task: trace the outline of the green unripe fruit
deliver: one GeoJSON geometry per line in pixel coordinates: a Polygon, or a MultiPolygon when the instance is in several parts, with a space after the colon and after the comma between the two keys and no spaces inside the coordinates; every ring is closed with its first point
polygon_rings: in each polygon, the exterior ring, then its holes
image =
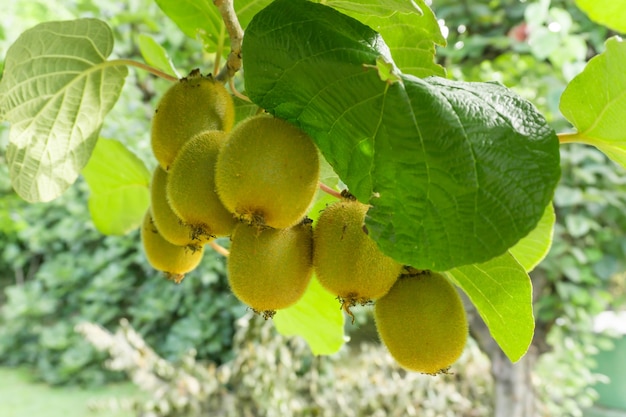
{"type": "Polygon", "coordinates": [[[150,187],[151,195],[151,213],[155,224],[160,233],[166,240],[175,245],[180,246],[197,246],[207,242],[211,238],[204,236],[195,236],[192,228],[188,226],[175,214],[170,205],[167,198],[166,190],[168,179],[168,173],[163,170],[159,165],[154,170],[150,187]]]}
{"type": "Polygon", "coordinates": [[[183,144],[197,134],[206,130],[216,130],[229,131],[234,123],[234,106],[232,98],[224,86],[209,76],[203,76],[196,70],[191,72],[189,76],[181,79],[168,90],[161,99],[152,121],[151,142],[153,152],[161,167],[167,171],[170,167],[183,144]]]}
{"type": "Polygon", "coordinates": [[[387,294],[376,302],[374,312],[377,329],[381,339],[397,362],[406,369],[427,374],[437,374],[446,371],[462,354],[468,335],[468,325],[465,311],[461,299],[453,286],[443,275],[432,272],[425,272],[418,275],[402,276],[387,294]]]}
{"type": "Polygon", "coordinates": [[[319,172],[319,159],[316,147],[308,135],[298,128],[280,119],[267,115],[258,115],[247,119],[237,125],[231,132],[228,140],[221,150],[216,167],[216,184],[219,196],[226,207],[244,221],[276,228],[285,228],[295,225],[303,219],[315,195],[318,186],[319,172]]]}
{"type": "Polygon", "coordinates": [[[327,207],[321,214],[314,228],[314,254],[313,259],[316,275],[322,286],[332,293],[340,297],[346,309],[358,303],[364,304],[369,301],[383,296],[392,286],[401,272],[402,265],[390,257],[382,253],[374,241],[368,236],[364,221],[369,206],[352,199],[342,199],[327,207]]]}
{"type": "Polygon", "coordinates": [[[224,206],[219,198],[215,189],[215,165],[220,148],[227,138],[227,133],[220,131],[205,131],[191,139],[181,148],[168,173],[166,190],[169,203],[172,209],[193,231],[194,236],[214,237],[230,235],[236,223],[235,217],[224,206]]]}
{"type": "Polygon", "coordinates": [[[229,283],[234,294],[243,302],[266,317],[271,317],[275,311],[291,306],[303,296],[312,276],[312,231],[310,222],[304,222],[290,228],[282,229],[260,228],[243,223],[237,225],[231,238],[232,242],[227,266],[229,283]]]}
{"type": "Polygon", "coordinates": [[[197,267],[203,256],[203,247],[196,248],[173,245],[162,237],[155,226],[149,211],[145,214],[140,233],[142,243],[146,257],[153,268],[165,273],[169,279],[173,280],[178,283],[183,279],[184,275],[197,267]]]}

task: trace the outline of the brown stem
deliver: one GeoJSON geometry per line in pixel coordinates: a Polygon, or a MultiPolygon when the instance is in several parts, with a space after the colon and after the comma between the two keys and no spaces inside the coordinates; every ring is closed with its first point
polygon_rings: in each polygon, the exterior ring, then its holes
{"type": "Polygon", "coordinates": [[[323,191],[337,198],[343,198],[342,194],[332,188],[321,182],[319,184],[319,188],[323,191]]]}
{"type": "Polygon", "coordinates": [[[218,253],[225,257],[228,257],[230,254],[230,252],[225,248],[220,245],[214,241],[212,241],[208,243],[212,248],[214,250],[218,253]]]}
{"type": "Polygon", "coordinates": [[[242,67],[241,47],[243,39],[243,30],[236,15],[234,8],[233,0],[213,0],[214,4],[218,9],[224,22],[230,38],[231,49],[226,64],[216,77],[217,80],[223,82],[233,77],[235,74],[242,67]]]}

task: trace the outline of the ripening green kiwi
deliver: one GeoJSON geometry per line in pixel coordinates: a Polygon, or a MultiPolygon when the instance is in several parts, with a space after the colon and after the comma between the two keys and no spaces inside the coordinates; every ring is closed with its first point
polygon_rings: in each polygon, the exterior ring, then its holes
{"type": "Polygon", "coordinates": [[[321,214],[314,229],[314,254],[313,259],[316,275],[321,285],[340,298],[349,315],[349,307],[359,303],[363,304],[369,301],[383,296],[392,286],[401,272],[402,265],[390,257],[382,253],[374,241],[368,236],[364,221],[369,206],[352,199],[345,198],[328,206],[321,214]]]}
{"type": "Polygon", "coordinates": [[[374,312],[377,329],[381,339],[397,362],[406,369],[427,374],[437,374],[446,371],[462,354],[468,335],[468,323],[462,302],[457,292],[450,282],[442,274],[431,272],[424,272],[417,275],[408,275],[400,277],[390,291],[376,302],[374,312]]]}
{"type": "Polygon", "coordinates": [[[197,267],[201,260],[203,255],[203,247],[186,247],[174,245],[163,238],[155,226],[149,209],[145,215],[140,234],[145,254],[152,267],[165,273],[169,279],[179,282],[183,279],[184,275],[197,267]]]}
{"type": "Polygon", "coordinates": [[[229,131],[234,123],[234,106],[232,98],[222,83],[214,80],[211,76],[202,76],[198,70],[194,70],[186,77],[181,79],[164,94],[159,103],[152,121],[151,142],[153,152],[161,167],[167,171],[170,167],[183,144],[198,133],[207,130],[216,130],[229,131]]]}
{"type": "Polygon", "coordinates": [[[219,195],[224,205],[241,219],[248,222],[278,228],[285,228],[295,225],[303,219],[316,193],[319,176],[319,159],[316,147],[309,136],[301,130],[285,121],[268,115],[257,115],[242,121],[230,133],[229,138],[220,152],[216,166],[216,184],[219,195]]]}
{"type": "Polygon", "coordinates": [[[283,229],[261,228],[243,223],[238,224],[234,229],[227,268],[229,283],[234,294],[243,302],[266,317],[271,317],[275,310],[283,309],[297,302],[303,295],[310,281],[312,274],[312,230],[310,222],[305,221],[295,226],[283,229]]]}
{"type": "Polygon", "coordinates": [[[193,229],[194,236],[226,236],[230,234],[236,223],[235,217],[224,206],[219,198],[215,189],[215,163],[220,149],[228,135],[222,131],[205,131],[192,138],[182,147],[167,174],[168,178],[166,188],[169,204],[178,217],[193,229]]]}
{"type": "Polygon", "coordinates": [[[169,174],[158,165],[154,170],[150,188],[151,190],[151,211],[154,222],[161,235],[168,241],[173,244],[179,246],[197,246],[207,242],[211,238],[207,236],[196,236],[193,229],[182,221],[172,209],[167,199],[166,188],[169,174]]]}

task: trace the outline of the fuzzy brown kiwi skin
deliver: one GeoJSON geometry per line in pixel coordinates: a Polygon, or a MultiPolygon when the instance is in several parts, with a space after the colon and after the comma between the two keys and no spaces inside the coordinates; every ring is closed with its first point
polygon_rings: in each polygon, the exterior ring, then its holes
{"type": "Polygon", "coordinates": [[[215,130],[230,131],[234,124],[235,112],[232,98],[224,86],[209,75],[204,77],[199,70],[194,70],[188,76],[181,79],[167,90],[159,102],[152,121],[151,142],[153,153],[163,169],[168,171],[182,145],[198,133],[207,130],[215,130]]]}
{"type": "Polygon", "coordinates": [[[195,237],[218,237],[230,235],[237,222],[234,216],[224,206],[218,196],[215,188],[215,165],[219,152],[227,137],[226,132],[213,130],[202,132],[191,139],[181,148],[168,173],[168,179],[166,189],[167,199],[174,213],[187,225],[192,228],[195,237]]]}
{"type": "Polygon", "coordinates": [[[386,295],[376,301],[374,311],[375,321],[380,338],[396,361],[407,370],[434,375],[446,372],[462,353],[468,337],[468,324],[463,304],[455,288],[441,273],[422,271],[415,274],[403,274],[386,295]]]}
{"type": "Polygon", "coordinates": [[[244,303],[267,318],[272,316],[275,311],[289,307],[300,299],[308,286],[313,273],[312,262],[312,233],[310,221],[305,221],[290,228],[281,229],[261,228],[243,223],[237,225],[231,238],[232,242],[227,266],[229,283],[234,294],[244,303]]]}
{"type": "Polygon", "coordinates": [[[216,166],[216,188],[224,206],[241,220],[249,223],[276,228],[288,228],[300,222],[306,214],[317,191],[319,178],[319,157],[317,149],[311,138],[300,129],[281,119],[265,114],[250,117],[241,122],[230,132],[230,136],[219,154],[216,166]]]}
{"type": "Polygon", "coordinates": [[[167,191],[168,173],[158,166],[154,170],[150,187],[151,197],[151,212],[154,223],[162,236],[171,243],[178,246],[184,246],[197,247],[210,241],[210,236],[195,235],[193,228],[185,224],[176,214],[172,209],[167,198],[167,191]]]}
{"type": "Polygon", "coordinates": [[[163,272],[167,278],[176,282],[180,283],[186,274],[196,268],[202,259],[204,247],[177,246],[164,239],[160,234],[154,223],[150,209],[145,214],[140,233],[143,248],[147,259],[153,268],[163,272]]]}
{"type": "Polygon", "coordinates": [[[369,237],[364,222],[365,216],[369,206],[359,202],[351,196],[345,194],[345,197],[329,206],[322,212],[314,228],[314,250],[313,261],[318,281],[330,292],[338,296],[347,313],[351,314],[349,308],[357,304],[365,304],[386,294],[402,271],[402,265],[381,252],[375,242],[369,237]]]}

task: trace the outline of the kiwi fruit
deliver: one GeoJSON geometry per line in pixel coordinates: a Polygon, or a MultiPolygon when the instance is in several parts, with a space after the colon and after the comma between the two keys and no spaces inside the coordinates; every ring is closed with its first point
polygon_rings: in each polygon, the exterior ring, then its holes
{"type": "Polygon", "coordinates": [[[188,76],[181,79],[167,90],[160,100],[152,121],[151,142],[153,153],[163,169],[167,171],[170,167],[183,144],[198,133],[207,130],[217,130],[228,131],[233,127],[235,116],[233,100],[223,84],[217,81],[211,75],[203,76],[199,70],[194,70],[188,76]]]}
{"type": "Polygon", "coordinates": [[[386,294],[402,271],[402,265],[390,257],[381,252],[377,245],[368,235],[364,220],[369,206],[351,198],[342,199],[326,207],[320,215],[314,229],[314,248],[313,263],[318,281],[329,291],[338,296],[347,313],[351,315],[349,308],[357,303],[365,304],[386,294]]]}
{"type": "Polygon", "coordinates": [[[151,212],[155,225],[164,239],[173,244],[179,246],[197,246],[207,242],[210,238],[206,236],[196,236],[193,229],[184,223],[176,214],[172,209],[168,201],[166,190],[168,179],[168,173],[158,166],[154,170],[150,187],[151,197],[151,212]]]}
{"type": "Polygon", "coordinates": [[[176,246],[163,238],[154,223],[149,209],[145,214],[140,233],[142,243],[146,257],[152,267],[165,273],[168,278],[178,283],[183,279],[186,274],[196,268],[200,262],[203,256],[203,247],[176,246]]]}
{"type": "Polygon", "coordinates": [[[215,164],[220,148],[227,138],[227,134],[222,131],[204,131],[191,139],[181,148],[168,173],[166,189],[167,198],[174,213],[188,225],[192,230],[193,237],[213,237],[226,236],[230,234],[236,223],[235,217],[224,207],[215,190],[215,164]]]}
{"type": "Polygon", "coordinates": [[[290,228],[279,229],[261,228],[244,223],[237,224],[231,237],[232,241],[227,266],[229,284],[235,296],[254,310],[268,318],[277,310],[291,306],[303,296],[312,276],[312,229],[310,221],[305,221],[290,228]]]}
{"type": "Polygon", "coordinates": [[[404,275],[400,277],[388,293],[377,301],[374,308],[375,321],[380,338],[396,361],[405,369],[428,374],[438,374],[446,371],[462,354],[468,335],[468,325],[465,311],[461,299],[453,286],[442,274],[425,271],[417,274],[404,275]]]}
{"type": "Polygon", "coordinates": [[[303,219],[316,193],[319,177],[319,158],[317,149],[309,136],[300,129],[285,121],[266,114],[251,117],[239,123],[230,133],[228,141],[223,146],[217,159],[215,181],[219,196],[224,205],[241,220],[251,223],[277,228],[285,228],[293,226],[303,219]]]}

